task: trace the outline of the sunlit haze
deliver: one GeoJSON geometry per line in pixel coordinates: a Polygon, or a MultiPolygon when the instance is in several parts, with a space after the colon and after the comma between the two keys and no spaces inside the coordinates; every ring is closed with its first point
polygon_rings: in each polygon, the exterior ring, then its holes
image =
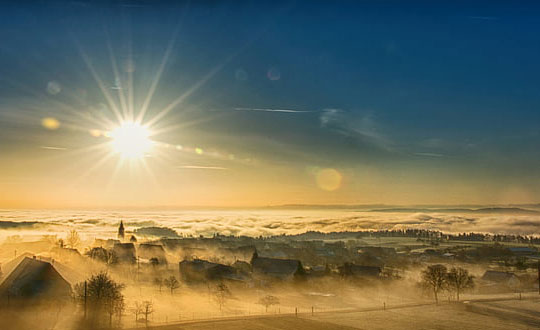
{"type": "Polygon", "coordinates": [[[519,330],[540,329],[540,1],[288,0],[197,1],[179,0],[0,0],[0,330],[97,330],[102,329],[219,330],[519,330]]]}
{"type": "Polygon", "coordinates": [[[153,6],[147,3],[53,2],[43,11],[39,4],[3,5],[0,95],[0,207],[45,208],[99,207],[261,207],[286,204],[496,205],[537,203],[540,192],[537,166],[539,98],[535,88],[540,67],[536,58],[536,5],[527,9],[499,4],[480,10],[475,6],[403,4],[395,1],[392,11],[377,2],[333,4],[329,2],[267,5],[183,3],[153,6]]]}

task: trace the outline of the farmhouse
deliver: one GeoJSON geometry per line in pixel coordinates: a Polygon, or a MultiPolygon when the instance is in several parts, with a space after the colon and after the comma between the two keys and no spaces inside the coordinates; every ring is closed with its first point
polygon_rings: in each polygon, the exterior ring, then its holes
{"type": "Polygon", "coordinates": [[[167,260],[166,256],[165,251],[162,245],[143,243],[138,246],[137,253],[138,257],[141,258],[151,260],[149,259],[156,258],[161,266],[167,264],[167,260]]]}
{"type": "Polygon", "coordinates": [[[190,282],[197,282],[210,280],[213,281],[229,280],[230,281],[243,281],[248,280],[246,276],[235,268],[233,267],[221,264],[215,263],[200,259],[195,259],[193,260],[183,260],[179,265],[180,274],[185,281],[190,282]]]}
{"type": "Polygon", "coordinates": [[[302,264],[299,260],[288,259],[284,259],[266,258],[259,257],[255,253],[251,261],[252,268],[254,275],[264,276],[282,280],[288,280],[305,274],[302,264]]]}
{"type": "Polygon", "coordinates": [[[118,263],[135,263],[136,261],[136,252],[135,247],[133,243],[115,243],[113,249],[113,253],[118,263]]]}
{"type": "Polygon", "coordinates": [[[71,292],[71,286],[58,272],[51,263],[38,260],[34,258],[25,257],[5,279],[0,285],[0,303],[11,303],[19,300],[46,299],[69,299],[71,292]]]}

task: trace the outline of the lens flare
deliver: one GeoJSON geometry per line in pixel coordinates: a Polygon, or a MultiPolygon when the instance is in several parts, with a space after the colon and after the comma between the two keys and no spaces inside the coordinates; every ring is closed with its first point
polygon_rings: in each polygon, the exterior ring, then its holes
{"type": "Polygon", "coordinates": [[[150,134],[147,128],[136,123],[132,122],[124,122],[110,133],[110,137],[112,138],[112,149],[126,158],[141,158],[151,149],[153,142],[149,139],[150,134]]]}
{"type": "Polygon", "coordinates": [[[331,168],[326,168],[321,170],[316,173],[316,180],[318,187],[324,190],[329,191],[334,191],[340,188],[342,180],[342,176],[340,172],[335,169],[331,168]]]}
{"type": "Polygon", "coordinates": [[[56,119],[52,117],[47,117],[42,119],[41,123],[44,128],[51,130],[55,130],[59,128],[60,126],[60,122],[56,119]]]}

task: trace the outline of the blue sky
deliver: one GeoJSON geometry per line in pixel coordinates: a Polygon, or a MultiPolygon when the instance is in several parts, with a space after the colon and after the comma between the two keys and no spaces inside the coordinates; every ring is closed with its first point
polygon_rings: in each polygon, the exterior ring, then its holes
{"type": "MultiPolygon", "coordinates": [[[[218,167],[236,170],[235,179],[213,176],[204,182],[227,184],[244,182],[233,189],[250,193],[259,182],[276,184],[270,191],[285,196],[301,191],[307,198],[275,198],[262,194],[254,204],[297,202],[336,203],[388,202],[403,203],[531,202],[538,200],[539,132],[540,8],[528,2],[465,3],[368,1],[360,2],[203,2],[185,3],[117,1],[113,2],[57,2],[3,5],[0,16],[0,129],[0,146],[6,150],[4,180],[21,177],[17,163],[32,157],[49,157],[46,145],[72,151],[93,144],[91,137],[64,128],[51,132],[40,127],[40,119],[48,116],[73,125],[74,117],[94,116],[100,111],[109,117],[111,109],[84,59],[85,55],[106,87],[114,96],[116,86],[127,92],[128,72],[122,72],[128,62],[135,66],[132,75],[135,112],[139,109],[153,83],[168,46],[170,52],[145,118],[149,120],[186,91],[192,92],[156,123],[156,128],[179,125],[155,136],[155,140],[168,145],[196,146],[220,154],[232,154],[246,161],[232,164],[220,157],[166,156],[176,166],[218,167]],[[330,168],[338,170],[345,180],[335,192],[319,191],[312,181],[310,168],[330,168]],[[118,63],[121,75],[115,78],[107,41],[118,63]],[[61,87],[54,94],[47,87],[61,87]]],[[[147,198],[142,195],[134,197],[129,202],[147,198]]],[[[26,188],[19,186],[15,189],[23,195],[26,188]]],[[[178,191],[177,184],[164,190],[178,191]]],[[[39,174],[41,167],[27,170],[39,174]]],[[[55,184],[66,184],[58,178],[55,184]]]]}

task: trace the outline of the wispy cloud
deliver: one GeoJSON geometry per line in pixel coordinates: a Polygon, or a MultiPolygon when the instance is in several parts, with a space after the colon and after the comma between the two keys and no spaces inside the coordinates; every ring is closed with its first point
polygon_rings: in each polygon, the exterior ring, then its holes
{"type": "Polygon", "coordinates": [[[50,150],[67,150],[67,148],[63,147],[47,146],[42,146],[39,148],[50,150]]]}
{"type": "Polygon", "coordinates": [[[253,111],[268,112],[272,112],[291,113],[305,113],[318,112],[316,111],[303,110],[287,109],[281,109],[261,108],[244,108],[236,107],[238,108],[234,108],[234,110],[239,111],[253,111]]]}
{"type": "Polygon", "coordinates": [[[342,135],[361,140],[377,146],[383,149],[391,150],[393,144],[391,140],[380,132],[380,130],[372,115],[368,113],[360,116],[353,116],[349,113],[340,109],[329,108],[323,110],[319,118],[321,127],[334,131],[342,135]]]}
{"type": "Polygon", "coordinates": [[[445,155],[437,153],[422,152],[418,152],[413,154],[419,156],[432,157],[444,157],[445,155]]]}
{"type": "Polygon", "coordinates": [[[182,169],[194,169],[211,170],[228,170],[228,168],[216,166],[207,166],[189,165],[180,165],[182,166],[177,166],[177,168],[182,169]]]}

